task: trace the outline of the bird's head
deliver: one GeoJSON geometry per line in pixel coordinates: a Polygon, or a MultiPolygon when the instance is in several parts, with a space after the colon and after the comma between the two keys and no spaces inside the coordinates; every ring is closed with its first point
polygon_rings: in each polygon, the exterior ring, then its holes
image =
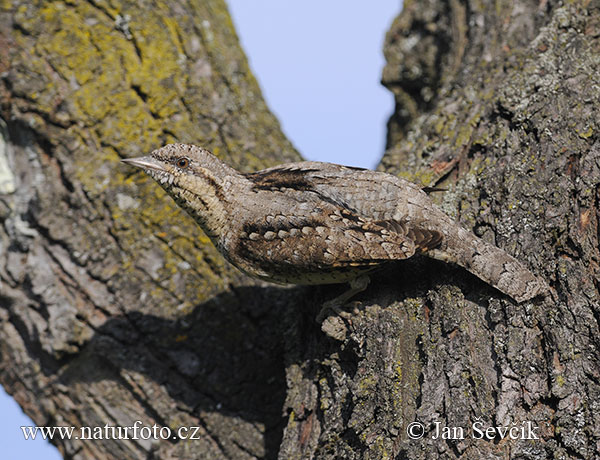
{"type": "Polygon", "coordinates": [[[221,176],[224,169],[230,169],[207,150],[193,145],[183,144],[169,144],[152,152],[146,156],[135,158],[123,159],[122,162],[141,168],[168,191],[173,188],[181,187],[185,188],[193,185],[198,182],[197,178],[206,182],[214,182],[215,187],[221,180],[221,176]]]}
{"type": "Polygon", "coordinates": [[[123,162],[140,168],[156,180],[178,204],[196,219],[209,234],[215,231],[210,221],[214,219],[215,215],[223,215],[226,198],[224,183],[228,177],[239,175],[235,170],[226,165],[206,149],[192,145],[182,144],[169,144],[152,152],[146,156],[121,160],[123,162]]]}

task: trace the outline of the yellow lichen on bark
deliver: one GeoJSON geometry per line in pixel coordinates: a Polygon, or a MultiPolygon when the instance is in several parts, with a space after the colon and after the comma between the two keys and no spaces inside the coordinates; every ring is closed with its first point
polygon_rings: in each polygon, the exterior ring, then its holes
{"type": "MultiPolygon", "coordinates": [[[[140,260],[152,259],[157,269],[143,275],[153,278],[153,299],[166,307],[196,304],[207,299],[240,275],[224,261],[196,224],[172,202],[152,180],[120,163],[119,158],[142,155],[169,142],[182,141],[206,146],[232,164],[266,166],[271,164],[247,149],[252,145],[256,152],[281,155],[285,161],[298,158],[277,127],[277,122],[268,112],[239,45],[230,19],[221,27],[222,18],[229,15],[222,0],[188,2],[182,5],[161,1],[148,5],[119,1],[77,2],[59,1],[14,5],[11,58],[6,63],[13,74],[13,101],[20,101],[24,121],[52,140],[54,151],[50,153],[68,168],[69,180],[84,192],[95,215],[89,223],[80,219],[66,234],[77,240],[85,239],[85,253],[100,253],[106,244],[89,236],[95,232],[93,221],[100,216],[109,215],[112,234],[119,242],[120,271],[110,273],[123,280],[132,275],[139,277],[140,260]],[[57,126],[62,129],[60,139],[49,133],[57,126]],[[173,296],[186,302],[173,301],[173,296]]],[[[61,181],[52,160],[42,162],[45,173],[61,181]]],[[[49,203],[63,198],[47,196],[49,203]]]]}

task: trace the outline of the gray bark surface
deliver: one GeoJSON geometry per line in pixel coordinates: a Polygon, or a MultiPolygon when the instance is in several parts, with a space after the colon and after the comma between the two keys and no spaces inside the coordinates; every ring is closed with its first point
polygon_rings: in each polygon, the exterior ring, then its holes
{"type": "Polygon", "coordinates": [[[372,277],[371,284],[340,317],[331,316],[320,326],[313,321],[322,303],[346,288],[283,288],[249,280],[226,263],[196,225],[149,179],[117,162],[175,140],[203,145],[237,169],[250,171],[299,158],[267,109],[238,43],[223,1],[194,2],[3,2],[0,14],[0,382],[39,426],[131,426],[137,419],[145,426],[199,426],[196,440],[53,440],[66,459],[268,458],[273,459],[600,458],[599,268],[600,142],[600,11],[597,2],[459,1],[407,2],[386,36],[383,82],[396,97],[396,110],[389,123],[388,146],[379,169],[447,191],[431,195],[446,212],[483,239],[507,251],[553,287],[557,296],[517,304],[459,267],[423,258],[405,261],[372,277]],[[539,439],[473,439],[472,423],[490,426],[536,425],[539,439]],[[434,439],[436,424],[465,428],[465,439],[434,439]],[[405,429],[415,421],[426,427],[423,439],[409,439],[405,429]]]}

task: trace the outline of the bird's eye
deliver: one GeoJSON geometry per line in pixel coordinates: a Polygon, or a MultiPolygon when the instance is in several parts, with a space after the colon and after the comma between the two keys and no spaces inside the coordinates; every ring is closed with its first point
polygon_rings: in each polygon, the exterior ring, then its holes
{"type": "Polygon", "coordinates": [[[184,169],[188,167],[190,163],[190,161],[188,158],[184,157],[179,157],[181,158],[177,158],[175,163],[177,167],[181,168],[179,169],[184,169]]]}

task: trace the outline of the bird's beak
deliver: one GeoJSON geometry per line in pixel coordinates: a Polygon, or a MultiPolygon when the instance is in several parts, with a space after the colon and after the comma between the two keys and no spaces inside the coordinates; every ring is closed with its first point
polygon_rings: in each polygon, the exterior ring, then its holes
{"type": "Polygon", "coordinates": [[[127,159],[123,159],[120,161],[146,170],[153,170],[161,172],[165,172],[166,171],[162,164],[157,160],[150,156],[146,156],[142,157],[132,158],[127,159]]]}

